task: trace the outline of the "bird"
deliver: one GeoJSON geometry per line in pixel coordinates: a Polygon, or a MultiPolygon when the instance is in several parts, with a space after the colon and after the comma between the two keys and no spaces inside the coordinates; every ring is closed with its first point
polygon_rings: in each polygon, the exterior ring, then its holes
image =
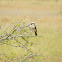
{"type": "Polygon", "coordinates": [[[34,22],[32,22],[31,21],[30,28],[34,33],[35,31],[35,36],[37,36],[37,30],[36,26],[34,22]]]}

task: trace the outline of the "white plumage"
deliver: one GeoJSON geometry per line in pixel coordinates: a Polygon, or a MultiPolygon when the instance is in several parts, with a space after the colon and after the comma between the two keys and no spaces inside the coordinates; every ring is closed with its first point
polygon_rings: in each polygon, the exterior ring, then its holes
{"type": "Polygon", "coordinates": [[[34,22],[31,22],[30,27],[31,30],[34,31],[36,36],[37,36],[37,30],[34,22]]]}

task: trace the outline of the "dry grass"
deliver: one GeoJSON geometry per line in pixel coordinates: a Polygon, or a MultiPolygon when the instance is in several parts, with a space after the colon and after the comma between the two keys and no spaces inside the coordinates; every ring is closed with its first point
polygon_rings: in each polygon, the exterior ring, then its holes
{"type": "MultiPolygon", "coordinates": [[[[18,22],[23,19],[25,22],[26,20],[26,24],[28,24],[32,21],[35,22],[38,30],[38,35],[42,35],[44,37],[40,37],[30,38],[30,42],[31,41],[38,43],[40,45],[35,45],[30,48],[35,52],[41,53],[44,54],[45,58],[46,57],[44,61],[42,62],[62,62],[62,14],[61,16],[60,12],[62,9],[62,4],[61,0],[57,2],[53,1],[41,1],[43,2],[35,0],[34,1],[32,0],[27,1],[29,0],[24,1],[26,0],[22,0],[18,2],[14,1],[15,2],[10,1],[8,4],[8,1],[6,1],[0,2],[1,3],[0,5],[0,9],[3,10],[5,10],[6,12],[7,13],[2,13],[5,11],[2,11],[1,15],[0,13],[0,25],[2,25],[2,32],[5,28],[6,27],[12,22],[16,22],[14,21],[18,22]],[[13,14],[12,11],[14,12],[16,9],[17,11],[20,10],[20,11],[22,10],[23,12],[19,14],[19,11],[17,16],[16,12],[14,13],[13,14]],[[50,14],[47,13],[50,11],[50,14]],[[6,11],[7,8],[8,12],[6,11]],[[9,13],[10,11],[11,13],[11,14],[9,13]],[[46,15],[44,13],[45,11],[46,15]],[[53,16],[52,14],[53,12],[53,16]]],[[[26,51],[23,50],[23,52],[21,48],[16,48],[5,45],[1,45],[3,46],[0,46],[0,54],[1,52],[4,53],[4,51],[6,55],[7,53],[7,57],[4,57],[3,61],[1,62],[3,62],[7,59],[9,58],[10,59],[14,57],[20,57],[20,55],[23,55],[26,51]]]]}

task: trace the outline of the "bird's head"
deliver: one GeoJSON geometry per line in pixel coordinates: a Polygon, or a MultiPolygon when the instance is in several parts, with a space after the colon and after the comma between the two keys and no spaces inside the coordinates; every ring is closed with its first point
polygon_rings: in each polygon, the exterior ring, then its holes
{"type": "Polygon", "coordinates": [[[35,23],[33,22],[31,22],[30,27],[33,28],[35,27],[35,23]]]}
{"type": "Polygon", "coordinates": [[[33,22],[31,22],[31,25],[35,25],[35,23],[33,22]]]}

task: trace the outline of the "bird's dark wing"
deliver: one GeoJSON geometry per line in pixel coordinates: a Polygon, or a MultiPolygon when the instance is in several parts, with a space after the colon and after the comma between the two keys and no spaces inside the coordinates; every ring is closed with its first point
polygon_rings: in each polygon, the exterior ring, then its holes
{"type": "Polygon", "coordinates": [[[35,30],[37,33],[37,29],[35,25],[35,30]]]}
{"type": "Polygon", "coordinates": [[[35,25],[35,34],[37,37],[37,29],[35,25]]]}
{"type": "Polygon", "coordinates": [[[35,32],[36,37],[37,36],[37,32],[35,32]]]}

